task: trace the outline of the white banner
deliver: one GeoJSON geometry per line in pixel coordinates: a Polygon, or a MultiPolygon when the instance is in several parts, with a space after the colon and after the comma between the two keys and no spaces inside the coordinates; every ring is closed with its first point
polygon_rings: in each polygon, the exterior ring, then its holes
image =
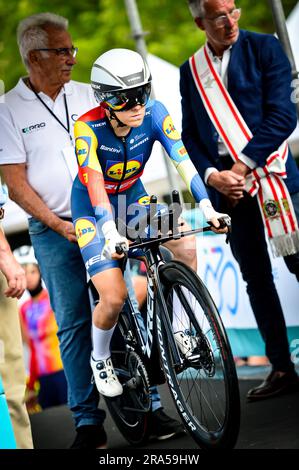
{"type": "MultiPolygon", "coordinates": [[[[225,242],[225,237],[220,235],[216,236],[211,235],[197,238],[198,273],[210,292],[218,308],[226,328],[242,329],[253,328],[257,328],[254,316],[249,302],[245,284],[243,280],[237,263],[233,257],[230,247],[225,242]]],[[[298,307],[299,303],[299,294],[298,283],[295,276],[288,271],[282,258],[273,258],[270,254],[275,282],[281,302],[285,317],[287,326],[299,326],[299,320],[298,307]]]]}

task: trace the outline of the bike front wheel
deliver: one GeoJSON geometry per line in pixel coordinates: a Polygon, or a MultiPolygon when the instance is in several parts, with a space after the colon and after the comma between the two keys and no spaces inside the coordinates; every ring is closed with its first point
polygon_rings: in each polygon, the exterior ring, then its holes
{"type": "Polygon", "coordinates": [[[160,308],[157,317],[157,332],[162,362],[170,390],[177,409],[188,431],[199,446],[206,449],[219,448],[233,448],[238,437],[240,418],[240,404],[238,382],[234,361],[226,333],[217,309],[207,289],[195,272],[180,262],[174,261],[161,266],[159,272],[159,277],[163,287],[160,297],[160,308]]]}

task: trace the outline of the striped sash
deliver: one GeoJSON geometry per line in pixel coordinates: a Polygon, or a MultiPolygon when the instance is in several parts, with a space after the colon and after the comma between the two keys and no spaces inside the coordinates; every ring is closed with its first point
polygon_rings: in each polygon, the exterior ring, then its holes
{"type": "Polygon", "coordinates": [[[287,142],[283,142],[279,149],[268,156],[265,167],[257,167],[253,160],[241,153],[244,148],[253,137],[252,133],[237,108],[224,85],[208,54],[207,45],[205,45],[189,59],[189,63],[194,81],[211,121],[217,130],[234,162],[240,159],[244,163],[252,170],[246,177],[246,190],[252,197],[257,196],[260,209],[272,251],[275,257],[293,254],[299,251],[299,233],[297,221],[290,195],[283,180],[286,176],[286,162],[288,155],[288,147],[287,142]]]}

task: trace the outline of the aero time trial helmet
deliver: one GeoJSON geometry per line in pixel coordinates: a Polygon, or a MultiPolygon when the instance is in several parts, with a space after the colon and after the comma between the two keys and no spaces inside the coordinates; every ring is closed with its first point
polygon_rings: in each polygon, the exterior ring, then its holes
{"type": "Polygon", "coordinates": [[[140,54],[134,51],[126,49],[111,49],[97,58],[93,65],[91,73],[91,83],[96,99],[104,108],[118,112],[130,109],[138,104],[145,105],[149,98],[151,90],[151,81],[152,79],[150,71],[146,62],[140,54]]]}

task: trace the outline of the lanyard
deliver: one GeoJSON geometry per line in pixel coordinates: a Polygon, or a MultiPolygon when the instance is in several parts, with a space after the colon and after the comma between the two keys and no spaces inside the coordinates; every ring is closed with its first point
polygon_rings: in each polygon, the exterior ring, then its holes
{"type": "Polygon", "coordinates": [[[30,80],[28,80],[31,88],[37,98],[42,104],[56,120],[67,132],[70,138],[71,142],[72,143],[73,143],[73,139],[70,132],[70,126],[68,109],[66,97],[65,92],[63,96],[65,108],[67,124],[67,126],[64,125],[64,124],[55,114],[41,98],[36,91],[32,84],[30,80]]]}

